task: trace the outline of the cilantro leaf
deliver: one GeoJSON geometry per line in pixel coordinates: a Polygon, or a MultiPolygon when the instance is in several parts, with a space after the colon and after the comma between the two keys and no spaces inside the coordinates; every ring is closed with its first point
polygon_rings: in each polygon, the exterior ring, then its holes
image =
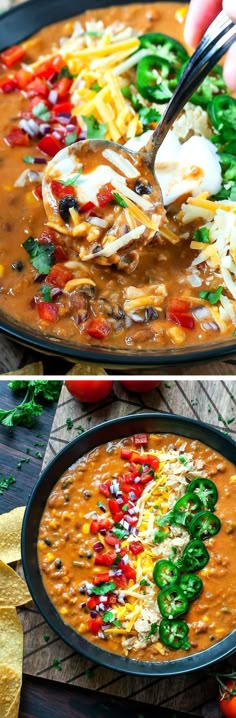
{"type": "Polygon", "coordinates": [[[65,181],[61,180],[58,182],[64,186],[73,186],[77,184],[77,180],[78,180],[82,173],[82,167],[74,176],[69,178],[65,181]]]}
{"type": "Polygon", "coordinates": [[[61,69],[56,80],[57,81],[63,78],[73,79],[74,75],[71,74],[69,69],[66,65],[61,68],[61,69]]]}
{"type": "MultiPolygon", "coordinates": [[[[22,425],[29,428],[32,426],[34,417],[42,415],[43,407],[37,400],[38,395],[49,401],[53,401],[58,400],[61,386],[61,381],[33,380],[28,381],[22,380],[13,380],[9,384],[10,390],[18,392],[25,391],[25,396],[22,402],[12,409],[6,410],[0,409],[0,423],[8,427],[12,427],[16,425],[22,425]]],[[[20,463],[29,461],[29,459],[22,459],[20,463]]]]}
{"type": "Polygon", "coordinates": [[[44,284],[46,285],[42,285],[41,289],[43,300],[47,302],[51,302],[51,287],[52,286],[44,284]]]}
{"type": "Polygon", "coordinates": [[[52,242],[45,244],[40,245],[37,240],[32,237],[28,237],[23,243],[23,247],[29,255],[30,259],[30,263],[37,269],[40,274],[48,274],[53,263],[54,257],[55,247],[52,242]]]}
{"type": "Polygon", "coordinates": [[[149,124],[153,122],[159,122],[161,118],[161,113],[154,108],[150,108],[144,106],[140,108],[139,112],[139,116],[141,121],[144,126],[149,124]]]}
{"type": "Polygon", "coordinates": [[[82,119],[83,119],[87,127],[87,139],[102,139],[105,137],[107,129],[107,124],[99,123],[95,117],[93,116],[95,115],[86,116],[82,115],[82,119]]]}
{"type": "Polygon", "coordinates": [[[77,133],[76,130],[72,132],[70,132],[67,136],[66,134],[65,141],[65,145],[68,146],[76,142],[77,137],[77,133]]]}
{"type": "Polygon", "coordinates": [[[115,589],[116,589],[116,585],[113,580],[109,582],[106,582],[98,586],[94,586],[92,590],[92,593],[96,595],[104,595],[115,589]]]}
{"type": "Polygon", "coordinates": [[[215,292],[208,291],[204,290],[199,292],[199,297],[202,299],[204,299],[213,305],[217,303],[223,291],[223,286],[219,286],[215,292]]]}
{"type": "Polygon", "coordinates": [[[8,490],[11,484],[15,483],[15,478],[12,476],[6,477],[2,475],[0,477],[0,494],[3,494],[4,490],[8,490]]]}
{"type": "Polygon", "coordinates": [[[200,242],[206,243],[210,243],[209,230],[210,229],[204,226],[199,228],[194,231],[194,240],[200,242]]]}
{"type": "Polygon", "coordinates": [[[151,626],[149,633],[147,634],[147,638],[151,637],[151,636],[156,634],[158,630],[158,625],[155,621],[155,623],[152,623],[151,626]]]}

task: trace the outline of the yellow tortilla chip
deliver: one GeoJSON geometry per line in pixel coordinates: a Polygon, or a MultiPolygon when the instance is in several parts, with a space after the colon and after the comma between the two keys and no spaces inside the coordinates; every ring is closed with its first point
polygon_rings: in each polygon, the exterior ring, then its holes
{"type": "Polygon", "coordinates": [[[94,375],[107,375],[107,372],[101,366],[92,364],[89,364],[85,362],[79,362],[72,366],[72,367],[67,374],[68,375],[79,375],[77,376],[89,375],[93,376],[94,375]]]}
{"type": "Polygon", "coordinates": [[[15,698],[15,699],[6,715],[6,718],[18,718],[20,701],[20,688],[19,690],[15,698]]]}
{"type": "Polygon", "coordinates": [[[21,559],[21,530],[25,507],[18,507],[8,513],[0,515],[0,560],[5,562],[7,564],[21,559]]]}
{"type": "Polygon", "coordinates": [[[8,666],[4,664],[0,664],[0,714],[1,718],[6,718],[12,716],[12,712],[11,711],[14,704],[19,693],[21,685],[21,677],[18,673],[8,666]]]}
{"type": "MultiPolygon", "coordinates": [[[[13,606],[0,608],[0,664],[4,664],[16,671],[21,677],[22,671],[23,649],[23,627],[17,615],[16,610],[13,606]]],[[[1,681],[1,675],[0,677],[0,683],[1,681]]]]}
{"type": "Polygon", "coordinates": [[[24,604],[30,601],[31,597],[26,584],[18,575],[15,571],[2,561],[0,559],[0,607],[15,606],[19,606],[24,604]]]}
{"type": "Polygon", "coordinates": [[[19,375],[27,376],[38,375],[42,375],[44,374],[44,370],[43,365],[41,361],[39,361],[23,367],[17,370],[14,370],[14,372],[10,371],[12,372],[7,372],[1,375],[0,376],[10,376],[12,377],[13,372],[14,374],[14,376],[19,375]]]}

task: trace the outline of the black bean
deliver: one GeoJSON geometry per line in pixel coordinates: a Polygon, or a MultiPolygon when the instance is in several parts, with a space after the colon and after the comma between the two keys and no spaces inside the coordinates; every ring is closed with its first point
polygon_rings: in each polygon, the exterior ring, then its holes
{"type": "Polygon", "coordinates": [[[21,260],[17,260],[12,263],[12,269],[16,271],[21,272],[23,270],[24,266],[23,262],[21,260]]]}
{"type": "Polygon", "coordinates": [[[86,552],[86,556],[89,560],[90,559],[93,557],[93,552],[91,550],[87,550],[86,552]]]}
{"type": "Polygon", "coordinates": [[[79,593],[83,595],[85,595],[87,591],[86,590],[86,586],[81,586],[79,589],[79,593]]]}
{"type": "Polygon", "coordinates": [[[68,209],[73,208],[78,211],[78,207],[79,207],[77,200],[71,195],[67,195],[59,200],[59,213],[63,221],[67,224],[69,224],[70,218],[70,213],[68,209]]]}
{"type": "Polygon", "coordinates": [[[83,492],[83,496],[86,500],[90,498],[91,498],[92,494],[92,492],[88,490],[84,490],[83,492]]]}
{"type": "Polygon", "coordinates": [[[158,318],[158,314],[157,310],[152,307],[147,307],[145,310],[144,316],[144,320],[145,322],[154,320],[158,318]]]}
{"type": "Polygon", "coordinates": [[[44,542],[47,546],[51,546],[52,544],[50,540],[46,538],[45,540],[44,538],[44,542]]]}
{"type": "Polygon", "coordinates": [[[63,564],[62,565],[62,561],[60,559],[56,559],[55,562],[55,568],[57,569],[61,569],[63,564]]]}
{"type": "Polygon", "coordinates": [[[147,194],[151,194],[153,190],[152,186],[144,179],[140,179],[136,181],[134,187],[134,191],[139,195],[147,194]]]}
{"type": "Polygon", "coordinates": [[[70,496],[69,495],[65,495],[65,501],[66,503],[70,502],[70,496]]]}

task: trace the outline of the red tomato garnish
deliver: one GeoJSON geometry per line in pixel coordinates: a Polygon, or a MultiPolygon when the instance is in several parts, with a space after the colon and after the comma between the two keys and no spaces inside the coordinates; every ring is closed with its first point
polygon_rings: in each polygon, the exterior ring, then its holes
{"type": "Polygon", "coordinates": [[[110,335],[111,329],[111,325],[103,316],[99,316],[92,319],[87,320],[85,324],[85,330],[87,334],[91,337],[98,339],[104,339],[110,335]]]}
{"type": "Polygon", "coordinates": [[[177,298],[173,298],[169,301],[168,306],[168,311],[170,311],[176,313],[184,313],[189,312],[190,308],[190,304],[189,300],[185,300],[177,298]]]}
{"type": "Polygon", "coordinates": [[[70,79],[66,77],[59,79],[59,81],[54,86],[57,91],[59,100],[62,100],[69,95],[69,91],[72,84],[73,80],[70,79]]]}
{"type": "Polygon", "coordinates": [[[144,551],[144,548],[141,542],[141,541],[136,540],[138,541],[131,542],[129,545],[129,548],[131,552],[133,555],[137,555],[144,551]]]}
{"type": "Polygon", "coordinates": [[[25,53],[24,49],[20,46],[15,45],[11,47],[2,52],[0,56],[1,62],[8,67],[10,67],[15,64],[21,61],[24,57],[25,53]]]}
{"type": "Polygon", "coordinates": [[[92,211],[95,207],[96,206],[93,202],[89,201],[88,202],[80,206],[80,213],[83,213],[92,211]]]}
{"type": "Polygon", "coordinates": [[[124,575],[128,580],[131,579],[135,581],[136,579],[136,573],[134,569],[129,565],[131,564],[123,564],[122,569],[122,571],[124,575]]]}
{"type": "Polygon", "coordinates": [[[64,185],[60,182],[56,180],[52,180],[50,187],[53,194],[56,199],[60,199],[67,195],[71,195],[74,196],[75,194],[75,190],[72,184],[67,186],[64,185]]]}
{"type": "Polygon", "coordinates": [[[112,534],[109,534],[104,537],[105,539],[105,543],[110,546],[120,546],[120,542],[118,538],[112,534]]]}
{"type": "Polygon", "coordinates": [[[56,117],[63,114],[71,114],[72,106],[70,102],[64,102],[54,105],[52,112],[55,117],[56,117]]]}
{"type": "Polygon", "coordinates": [[[103,495],[108,498],[110,495],[110,488],[111,482],[109,481],[102,483],[99,486],[99,492],[103,495]]]}
{"type": "Polygon", "coordinates": [[[114,562],[117,556],[116,552],[114,551],[108,551],[108,552],[101,554],[96,555],[94,561],[94,565],[103,566],[111,566],[114,562]]]}
{"type": "Polygon", "coordinates": [[[135,446],[143,446],[147,444],[148,442],[148,438],[147,434],[136,434],[135,436],[134,434],[133,441],[135,446]]]}
{"type": "Polygon", "coordinates": [[[123,572],[123,574],[119,576],[114,576],[113,579],[115,583],[117,588],[126,588],[127,584],[127,579],[123,572]]]}
{"type": "Polygon", "coordinates": [[[95,534],[97,534],[99,531],[99,523],[97,519],[95,519],[91,522],[90,527],[90,533],[95,534]]]}
{"type": "Polygon", "coordinates": [[[113,200],[114,186],[110,183],[106,183],[108,184],[105,184],[101,187],[100,188],[97,194],[97,198],[99,206],[102,207],[106,206],[109,202],[113,200]]]}
{"type": "Polygon", "coordinates": [[[10,78],[5,77],[0,80],[0,90],[5,94],[13,92],[17,87],[17,83],[15,78],[14,77],[10,78]]]}
{"type": "Polygon", "coordinates": [[[116,499],[109,499],[108,502],[108,504],[111,514],[115,514],[120,511],[120,505],[116,499]]]}
{"type": "Polygon", "coordinates": [[[67,269],[63,264],[55,264],[51,269],[46,279],[47,284],[49,284],[57,287],[61,289],[63,289],[66,283],[70,280],[73,275],[71,270],[67,269]]]}
{"type": "Polygon", "coordinates": [[[68,390],[73,397],[78,400],[86,403],[95,402],[103,399],[112,392],[113,385],[113,381],[109,379],[85,380],[66,380],[65,384],[68,390]]]}
{"type": "Polygon", "coordinates": [[[38,65],[34,70],[34,76],[36,77],[48,79],[54,75],[55,73],[60,71],[63,65],[63,61],[62,56],[58,55],[51,58],[51,57],[38,65]]]}
{"type": "Polygon", "coordinates": [[[195,319],[193,315],[189,314],[173,312],[168,309],[167,312],[167,319],[184,328],[190,329],[194,329],[195,325],[195,319]]]}
{"type": "Polygon", "coordinates": [[[114,521],[115,523],[119,523],[124,517],[124,512],[120,511],[116,513],[113,516],[114,521]]]}
{"type": "Polygon", "coordinates": [[[17,127],[14,127],[9,134],[4,137],[5,142],[11,147],[13,148],[17,146],[27,146],[31,143],[30,142],[28,135],[21,129],[17,127]]]}
{"type": "Polygon", "coordinates": [[[98,615],[96,618],[90,618],[88,621],[88,627],[89,629],[93,635],[97,635],[103,623],[103,621],[102,617],[98,615]]]}
{"type": "Polygon", "coordinates": [[[39,98],[47,98],[49,93],[48,87],[46,83],[42,78],[36,77],[27,85],[27,94],[30,98],[31,97],[39,96],[39,98]]]}
{"type": "Polygon", "coordinates": [[[68,257],[64,249],[61,245],[57,245],[55,248],[54,258],[56,263],[64,262],[67,261],[68,257]]]}
{"type": "Polygon", "coordinates": [[[40,244],[46,244],[50,243],[55,242],[55,231],[51,228],[47,227],[46,226],[38,240],[39,245],[40,244]]]}
{"type": "Polygon", "coordinates": [[[129,379],[131,380],[120,380],[120,382],[124,387],[130,391],[132,391],[138,393],[143,393],[147,391],[149,391],[156,388],[160,383],[160,381],[150,380],[135,380],[129,379]]]}
{"type": "Polygon", "coordinates": [[[130,461],[132,452],[130,449],[123,447],[121,449],[121,453],[120,455],[122,459],[130,461]]]}
{"type": "Polygon", "coordinates": [[[59,151],[62,149],[62,143],[56,138],[53,135],[47,134],[39,141],[38,146],[39,149],[46,154],[51,157],[54,157],[57,153],[59,151]]]}
{"type": "Polygon", "coordinates": [[[94,585],[98,585],[102,583],[110,580],[110,577],[109,572],[105,572],[105,573],[94,575],[93,579],[93,583],[94,585]]]}
{"type": "Polygon", "coordinates": [[[53,322],[57,321],[59,317],[59,313],[58,306],[55,304],[49,302],[41,301],[43,302],[39,302],[37,306],[40,319],[41,319],[48,322],[53,322]]]}
{"type": "Polygon", "coordinates": [[[24,90],[32,80],[34,76],[34,75],[27,71],[23,69],[19,69],[15,74],[15,78],[17,85],[18,89],[24,90]]]}

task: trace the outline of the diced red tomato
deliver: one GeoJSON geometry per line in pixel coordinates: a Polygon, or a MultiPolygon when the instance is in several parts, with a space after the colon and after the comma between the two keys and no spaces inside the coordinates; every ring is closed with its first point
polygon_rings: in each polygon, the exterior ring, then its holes
{"type": "Polygon", "coordinates": [[[91,337],[98,339],[104,339],[109,336],[109,335],[111,331],[111,326],[109,322],[102,316],[99,316],[92,319],[89,319],[85,324],[85,330],[87,334],[91,337]]]}
{"type": "Polygon", "coordinates": [[[190,308],[190,304],[189,300],[185,300],[177,298],[173,298],[169,301],[168,306],[168,311],[169,311],[180,314],[180,313],[184,313],[189,312],[190,308]]]}
{"type": "Polygon", "coordinates": [[[119,523],[124,517],[124,513],[121,511],[118,512],[113,515],[113,518],[115,523],[119,523]]]}
{"type": "Polygon", "coordinates": [[[94,561],[94,565],[103,566],[111,566],[114,562],[116,558],[117,555],[115,551],[109,551],[107,552],[102,554],[96,555],[94,561]]]}
{"type": "Polygon", "coordinates": [[[57,55],[52,58],[51,57],[38,65],[36,68],[35,66],[34,75],[36,77],[48,79],[54,75],[55,73],[60,71],[63,65],[63,61],[61,56],[57,55]]]}
{"type": "Polygon", "coordinates": [[[142,446],[147,444],[148,442],[148,438],[147,434],[136,434],[135,436],[134,434],[133,441],[135,446],[142,446]]]}
{"type": "Polygon", "coordinates": [[[120,546],[120,543],[119,539],[111,534],[109,534],[104,537],[105,539],[105,543],[110,546],[120,546]]]}
{"type": "Polygon", "coordinates": [[[110,580],[110,577],[109,572],[105,572],[105,573],[94,575],[93,579],[93,583],[94,585],[98,585],[102,583],[110,580]]]}
{"type": "Polygon", "coordinates": [[[121,484],[122,491],[124,494],[128,494],[132,489],[132,485],[128,483],[125,483],[121,478],[120,482],[120,486],[121,484]]]}
{"type": "Polygon", "coordinates": [[[25,55],[25,50],[19,45],[15,45],[11,47],[2,52],[0,56],[1,62],[8,67],[10,67],[15,64],[21,61],[25,55]]]}
{"type": "Polygon", "coordinates": [[[46,279],[47,284],[49,284],[57,287],[61,289],[63,289],[66,283],[71,279],[73,275],[72,271],[67,268],[62,264],[55,264],[51,269],[46,279]]]}
{"type": "Polygon", "coordinates": [[[127,584],[127,579],[125,575],[123,574],[119,576],[114,576],[113,579],[115,583],[117,588],[126,588],[127,584]]]}
{"type": "Polygon", "coordinates": [[[55,242],[55,231],[52,229],[46,226],[38,240],[38,243],[41,244],[46,244],[50,243],[55,242]]]}
{"type": "Polygon", "coordinates": [[[71,114],[72,106],[70,102],[63,102],[55,105],[54,106],[52,111],[53,115],[53,116],[58,117],[59,115],[66,114],[71,114]]]}
{"type": "Polygon", "coordinates": [[[167,319],[184,328],[190,329],[194,329],[195,325],[195,320],[193,316],[194,315],[189,314],[179,313],[171,311],[168,308],[167,313],[167,319]]]}
{"type": "Polygon", "coordinates": [[[74,196],[75,192],[73,185],[70,185],[66,186],[60,183],[59,181],[53,180],[51,183],[51,190],[53,194],[56,199],[60,199],[67,195],[71,195],[74,196]]]}
{"type": "Polygon", "coordinates": [[[43,98],[39,95],[35,95],[30,99],[29,104],[30,110],[33,111],[36,106],[42,103],[45,107],[45,111],[50,108],[50,105],[47,99],[45,98],[43,98]]]}
{"type": "Polygon", "coordinates": [[[13,148],[17,146],[27,146],[31,143],[30,142],[28,135],[21,129],[17,127],[14,127],[9,134],[4,137],[5,142],[11,147],[13,148]]]}
{"type": "Polygon", "coordinates": [[[64,249],[61,245],[57,245],[55,248],[54,258],[56,263],[64,262],[67,261],[68,257],[64,249]]]}
{"type": "Polygon", "coordinates": [[[142,476],[140,482],[142,486],[143,487],[151,481],[153,477],[148,473],[147,474],[145,473],[146,474],[142,476]]]}
{"type": "Polygon", "coordinates": [[[99,602],[99,598],[94,596],[90,596],[87,601],[87,607],[91,609],[94,609],[99,602]]]}
{"type": "Polygon", "coordinates": [[[137,555],[144,551],[144,548],[141,542],[141,541],[136,540],[138,541],[131,542],[129,545],[129,548],[131,552],[133,555],[137,555]]]}
{"type": "Polygon", "coordinates": [[[129,460],[131,459],[132,451],[130,449],[123,447],[122,447],[120,456],[121,456],[122,459],[130,461],[129,460]]]}
{"type": "Polygon", "coordinates": [[[131,564],[123,564],[122,569],[122,571],[127,580],[131,579],[135,581],[136,579],[136,573],[134,569],[129,565],[131,564]]]}
{"type": "Polygon", "coordinates": [[[114,594],[109,594],[108,599],[109,605],[115,605],[117,602],[117,596],[114,594]]]}
{"type": "Polygon", "coordinates": [[[110,494],[110,488],[111,482],[109,481],[102,483],[99,486],[99,492],[103,495],[108,498],[110,494]]]}
{"type": "Polygon", "coordinates": [[[108,505],[111,513],[114,514],[115,514],[120,511],[120,506],[117,500],[115,499],[109,499],[108,501],[108,505]]]}
{"type": "Polygon", "coordinates": [[[160,463],[158,458],[152,455],[147,454],[145,455],[138,455],[134,453],[133,455],[132,453],[132,462],[137,463],[141,465],[147,465],[151,467],[151,468],[155,470],[159,467],[159,463],[160,463]]]}
{"type": "Polygon", "coordinates": [[[103,621],[102,617],[98,615],[96,618],[90,618],[88,621],[88,627],[90,631],[93,635],[97,635],[103,623],[103,621]]]}
{"type": "Polygon", "coordinates": [[[56,138],[53,135],[47,134],[39,141],[38,146],[39,149],[46,154],[51,157],[54,157],[57,153],[59,151],[62,149],[62,143],[56,138]]]}
{"type": "Polygon", "coordinates": [[[15,78],[13,77],[5,77],[0,80],[0,90],[5,94],[13,92],[17,87],[17,83],[15,78]]]}
{"type": "Polygon", "coordinates": [[[132,487],[130,487],[130,491],[131,491],[135,494],[136,498],[136,501],[141,495],[143,490],[143,486],[139,483],[139,484],[132,485],[132,487]]]}
{"type": "Polygon", "coordinates": [[[99,521],[99,529],[104,529],[108,531],[113,527],[114,523],[113,519],[111,518],[101,518],[99,521]]]}
{"type": "Polygon", "coordinates": [[[58,305],[49,302],[45,302],[43,301],[38,303],[38,311],[40,319],[41,319],[48,322],[54,322],[58,320],[59,316],[59,314],[58,305]]]}
{"type": "Polygon", "coordinates": [[[100,188],[97,194],[97,200],[100,207],[103,207],[113,200],[114,186],[110,183],[106,183],[108,184],[105,184],[101,187],[100,188]]]}
{"type": "Polygon", "coordinates": [[[132,482],[139,474],[139,469],[136,464],[131,462],[130,465],[131,472],[132,478],[132,482]]]}
{"type": "Polygon", "coordinates": [[[132,483],[134,478],[131,472],[126,472],[120,479],[120,485],[122,485],[124,483],[132,483]]]}
{"type": "Polygon", "coordinates": [[[62,100],[69,95],[69,91],[72,84],[73,80],[70,79],[66,77],[62,78],[56,83],[55,88],[57,90],[58,96],[59,99],[62,100]]]}
{"type": "Polygon", "coordinates": [[[47,98],[49,93],[48,87],[45,81],[39,77],[35,77],[27,86],[27,94],[29,97],[33,97],[38,96],[42,98],[47,98]]]}
{"type": "Polygon", "coordinates": [[[88,202],[80,206],[80,213],[83,213],[92,211],[96,206],[92,201],[88,201],[88,202]]]}
{"type": "Polygon", "coordinates": [[[34,76],[33,74],[23,69],[19,69],[15,74],[15,78],[17,85],[18,89],[24,90],[32,80],[34,76]]]}
{"type": "Polygon", "coordinates": [[[99,521],[97,519],[93,519],[92,523],[91,521],[90,529],[90,533],[95,534],[97,534],[99,531],[99,521]]]}

